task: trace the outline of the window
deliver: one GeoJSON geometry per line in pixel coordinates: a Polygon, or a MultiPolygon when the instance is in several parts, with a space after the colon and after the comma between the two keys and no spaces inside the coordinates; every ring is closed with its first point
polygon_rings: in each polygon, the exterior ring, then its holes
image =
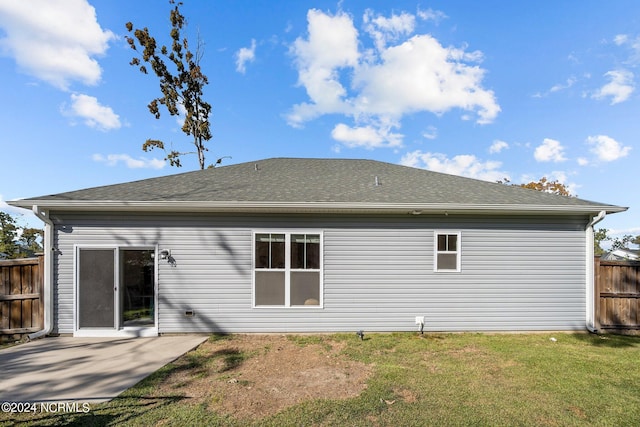
{"type": "Polygon", "coordinates": [[[255,299],[256,305],[285,305],[285,300],[285,234],[256,234],[255,239],[255,299]]]}
{"type": "Polygon", "coordinates": [[[460,232],[457,233],[435,233],[435,262],[434,271],[445,271],[460,272],[460,232]]]}
{"type": "Polygon", "coordinates": [[[255,255],[254,262],[254,306],[278,306],[283,307],[306,306],[321,306],[321,233],[308,234],[304,233],[256,233],[254,244],[255,255]]]}

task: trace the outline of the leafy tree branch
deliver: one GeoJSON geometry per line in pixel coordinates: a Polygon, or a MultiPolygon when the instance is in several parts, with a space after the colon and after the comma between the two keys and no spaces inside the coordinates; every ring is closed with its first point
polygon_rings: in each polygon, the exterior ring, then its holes
{"type": "Polygon", "coordinates": [[[18,224],[16,218],[4,212],[0,212],[0,252],[9,259],[18,258],[22,258],[32,256],[36,253],[43,250],[41,243],[44,234],[42,229],[22,227],[18,224]]]}
{"type": "Polygon", "coordinates": [[[205,143],[212,138],[209,118],[212,106],[204,100],[204,88],[208,83],[208,79],[201,69],[200,63],[203,53],[203,44],[199,37],[194,52],[190,48],[187,38],[181,35],[187,21],[179,9],[183,2],[169,1],[174,6],[170,13],[171,28],[170,33],[171,42],[170,47],[163,45],[159,46],[156,40],[149,32],[148,28],[135,29],[131,22],[126,23],[126,27],[131,36],[126,37],[127,43],[138,54],[132,58],[130,65],[137,67],[145,75],[151,71],[159,80],[159,86],[162,95],[152,100],[148,105],[149,111],[156,119],[160,119],[162,106],[172,116],[184,115],[182,132],[191,137],[195,151],[167,150],[165,143],[158,139],[148,139],[141,147],[146,152],[157,148],[166,152],[166,159],[171,166],[182,167],[181,156],[188,154],[197,154],[200,168],[205,169],[205,154],[208,150],[205,143]]]}

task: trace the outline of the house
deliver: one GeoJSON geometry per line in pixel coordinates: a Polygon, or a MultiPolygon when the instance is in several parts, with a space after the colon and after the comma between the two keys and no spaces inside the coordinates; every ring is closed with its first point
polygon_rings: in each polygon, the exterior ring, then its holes
{"type": "Polygon", "coordinates": [[[593,327],[593,225],[609,214],[623,211],[627,208],[370,160],[274,158],[187,173],[13,201],[10,205],[32,209],[45,223],[46,258],[45,263],[45,333],[72,334],[76,336],[138,336],[192,332],[292,332],[367,331],[513,331],[581,330],[593,327]]]}
{"type": "Polygon", "coordinates": [[[601,256],[601,260],[610,261],[636,261],[640,260],[640,251],[623,248],[612,250],[608,252],[601,256]]]}

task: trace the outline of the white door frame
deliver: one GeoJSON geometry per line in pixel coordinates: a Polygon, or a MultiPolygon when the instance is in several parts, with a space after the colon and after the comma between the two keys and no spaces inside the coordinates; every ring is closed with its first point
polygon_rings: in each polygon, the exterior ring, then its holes
{"type": "Polygon", "coordinates": [[[140,245],[125,246],[121,245],[104,245],[76,244],[74,246],[73,297],[74,337],[149,337],[158,336],[158,246],[140,245]],[[81,250],[114,250],[114,320],[113,327],[105,328],[80,328],[79,323],[79,255],[81,250]],[[120,290],[120,267],[119,263],[121,250],[150,250],[154,251],[154,322],[153,326],[129,326],[125,327],[121,326],[122,320],[120,290]]]}

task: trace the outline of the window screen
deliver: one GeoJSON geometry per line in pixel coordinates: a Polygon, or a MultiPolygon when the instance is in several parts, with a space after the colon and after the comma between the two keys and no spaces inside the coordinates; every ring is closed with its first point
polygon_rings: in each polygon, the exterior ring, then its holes
{"type": "Polygon", "coordinates": [[[280,305],[280,306],[285,304],[285,272],[280,272],[258,271],[255,274],[255,304],[267,306],[280,305]]]}
{"type": "Polygon", "coordinates": [[[78,323],[79,328],[90,327],[103,327],[113,328],[115,324],[114,292],[115,284],[115,250],[111,249],[100,250],[92,249],[80,249],[78,253],[78,298],[79,302],[78,323]]]}
{"type": "Polygon", "coordinates": [[[320,298],[319,281],[319,272],[296,271],[291,273],[291,305],[298,305],[315,306],[319,305],[320,298]]]}

